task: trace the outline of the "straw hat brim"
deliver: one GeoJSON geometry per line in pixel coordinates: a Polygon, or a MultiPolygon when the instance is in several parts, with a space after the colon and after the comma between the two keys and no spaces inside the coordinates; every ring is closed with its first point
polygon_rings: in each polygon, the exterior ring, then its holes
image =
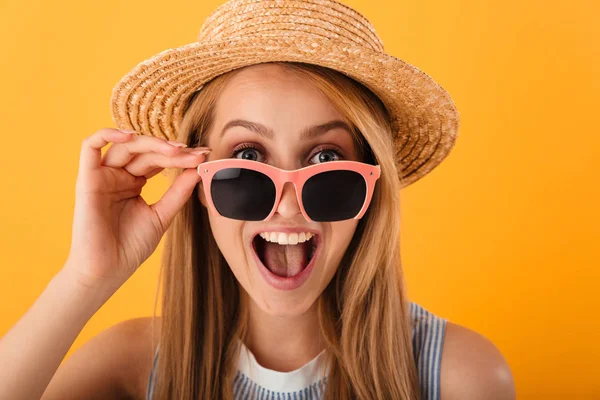
{"type": "Polygon", "coordinates": [[[244,37],[236,40],[196,42],[163,51],[140,63],[121,79],[113,89],[111,101],[113,119],[118,129],[133,129],[141,133],[176,141],[186,102],[193,93],[214,77],[241,67],[260,63],[280,61],[303,62],[327,67],[341,72],[365,85],[375,93],[387,107],[392,117],[395,136],[395,154],[398,173],[404,187],[416,181],[428,173],[445,159],[454,145],[458,135],[459,117],[457,110],[449,94],[429,76],[415,67],[390,55],[349,43],[342,43],[295,31],[289,38],[273,37],[244,37]]]}

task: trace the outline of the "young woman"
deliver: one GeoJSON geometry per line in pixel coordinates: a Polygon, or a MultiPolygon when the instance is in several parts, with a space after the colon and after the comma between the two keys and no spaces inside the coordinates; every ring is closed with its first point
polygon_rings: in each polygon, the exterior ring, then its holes
{"type": "MultiPolygon", "coordinates": [[[[198,40],[220,58],[209,62],[197,44],[162,54],[136,68],[115,87],[113,112],[119,128],[135,127],[138,134],[105,127],[82,141],[71,249],[66,263],[29,311],[0,341],[0,399],[233,399],[250,398],[287,399],[515,399],[514,386],[506,361],[491,342],[479,334],[434,315],[405,297],[400,254],[399,190],[423,176],[444,158],[456,138],[457,115],[445,92],[425,75],[414,75],[415,67],[383,64],[374,59],[350,72],[363,56],[344,49],[345,58],[335,58],[330,47],[319,54],[303,52],[305,36],[287,37],[281,25],[296,23],[296,32],[315,27],[321,13],[323,31],[335,20],[351,34],[351,24],[344,25],[339,13],[362,21],[365,44],[372,33],[362,16],[339,3],[308,0],[286,2],[229,1],[207,20],[198,40]],[[99,334],[58,366],[85,323],[152,253],[165,233],[163,268],[162,316],[124,321],[99,334]],[[146,180],[166,169],[175,175],[171,186],[157,204],[149,205],[139,196],[146,180]],[[242,58],[237,52],[245,46],[231,39],[234,31],[251,41],[242,58]],[[390,90],[389,79],[404,83],[412,75],[414,82],[390,90]],[[252,36],[261,27],[274,36],[252,36]],[[178,74],[170,74],[164,60],[169,60],[178,74]],[[99,150],[112,143],[103,156],[99,150]],[[280,6],[283,20],[275,17],[280,6]],[[170,78],[160,79],[157,70],[170,78]]],[[[350,43],[334,36],[323,41],[312,36],[308,49],[350,43]]]]}

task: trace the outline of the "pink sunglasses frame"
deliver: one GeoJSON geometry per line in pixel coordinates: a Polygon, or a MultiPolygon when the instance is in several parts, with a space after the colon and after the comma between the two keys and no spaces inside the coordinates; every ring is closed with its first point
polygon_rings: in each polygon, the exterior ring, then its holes
{"type": "Polygon", "coordinates": [[[211,194],[211,185],[213,176],[219,171],[229,168],[243,168],[259,172],[267,176],[273,181],[276,191],[275,201],[272,210],[263,221],[269,220],[278,208],[282,195],[285,183],[291,182],[295,189],[297,201],[303,215],[307,221],[313,222],[306,212],[301,199],[303,186],[308,179],[317,174],[328,171],[341,170],[347,170],[359,173],[364,179],[367,187],[365,200],[358,214],[353,219],[359,219],[363,217],[371,201],[376,182],[381,174],[380,166],[353,161],[332,161],[312,165],[295,170],[284,170],[262,162],[240,159],[220,159],[203,163],[197,166],[197,172],[202,178],[205,196],[209,206],[213,212],[220,215],[213,202],[211,194]]]}

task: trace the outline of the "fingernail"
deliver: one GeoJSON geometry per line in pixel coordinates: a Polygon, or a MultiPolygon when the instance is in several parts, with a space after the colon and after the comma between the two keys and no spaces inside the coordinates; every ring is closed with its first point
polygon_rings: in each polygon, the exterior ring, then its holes
{"type": "Polygon", "coordinates": [[[191,154],[200,155],[208,154],[213,149],[200,149],[196,150],[190,151],[191,154]]]}
{"type": "Polygon", "coordinates": [[[188,146],[186,144],[174,141],[168,141],[166,142],[176,147],[179,147],[184,148],[188,146]]]}
{"type": "Polygon", "coordinates": [[[134,134],[138,132],[134,130],[133,130],[119,130],[122,132],[126,134],[134,134]]]}

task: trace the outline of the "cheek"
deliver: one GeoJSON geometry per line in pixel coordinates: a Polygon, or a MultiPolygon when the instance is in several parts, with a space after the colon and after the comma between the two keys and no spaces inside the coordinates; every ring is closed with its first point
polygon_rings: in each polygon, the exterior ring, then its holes
{"type": "Polygon", "coordinates": [[[209,209],[208,215],[212,233],[221,252],[229,265],[234,269],[234,267],[243,263],[244,256],[242,235],[243,221],[237,221],[225,218],[218,215],[214,215],[209,209]]]}
{"type": "Polygon", "coordinates": [[[346,247],[351,240],[356,230],[359,220],[350,219],[352,220],[341,221],[336,223],[332,223],[332,232],[333,236],[337,238],[336,241],[340,243],[345,243],[346,247]]]}
{"type": "Polygon", "coordinates": [[[333,223],[332,222],[330,248],[331,250],[327,256],[330,261],[328,264],[335,272],[352,239],[357,227],[358,220],[349,220],[333,223]]]}

